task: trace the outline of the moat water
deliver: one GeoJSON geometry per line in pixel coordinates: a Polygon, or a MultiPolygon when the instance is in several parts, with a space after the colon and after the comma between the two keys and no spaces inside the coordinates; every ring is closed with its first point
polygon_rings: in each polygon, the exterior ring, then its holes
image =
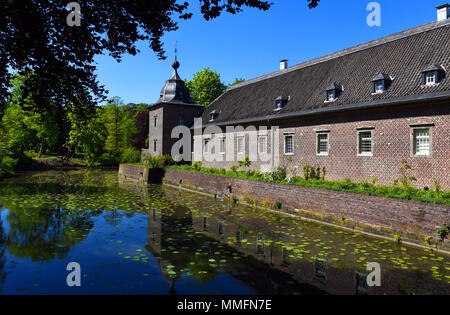
{"type": "Polygon", "coordinates": [[[141,185],[134,182],[119,180],[116,171],[82,171],[26,173],[0,181],[0,293],[7,294],[403,294],[450,294],[450,258],[429,249],[418,249],[364,236],[358,233],[343,231],[267,211],[259,210],[244,204],[234,204],[198,194],[160,185],[141,185]],[[377,262],[381,268],[381,287],[369,287],[366,280],[368,273],[366,267],[369,262],[377,262]],[[66,280],[70,272],[65,269],[70,262],[77,262],[81,269],[81,286],[68,286],[66,280]]]}

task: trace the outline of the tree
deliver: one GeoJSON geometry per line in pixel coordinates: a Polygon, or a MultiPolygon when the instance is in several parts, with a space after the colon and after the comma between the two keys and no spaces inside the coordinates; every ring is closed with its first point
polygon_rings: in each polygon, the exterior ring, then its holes
{"type": "MultiPolygon", "coordinates": [[[[180,3],[176,0],[160,0],[108,1],[98,0],[82,1],[81,6],[81,26],[69,26],[67,22],[68,13],[66,0],[10,0],[0,2],[0,106],[0,113],[4,109],[8,93],[9,77],[13,71],[24,75],[32,72],[36,75],[26,80],[24,87],[24,97],[31,97],[36,105],[44,108],[49,105],[76,106],[87,103],[94,110],[96,101],[104,99],[105,89],[98,83],[95,72],[96,68],[94,61],[96,55],[108,53],[119,62],[124,53],[135,55],[139,52],[136,46],[137,42],[143,40],[148,41],[150,47],[161,59],[165,58],[163,46],[161,39],[166,32],[178,29],[177,19],[190,19],[193,14],[189,7],[188,2],[180,3]]],[[[271,6],[270,2],[258,0],[199,0],[201,13],[206,20],[218,17],[223,11],[234,14],[242,11],[243,7],[249,7],[267,11],[271,6]]],[[[313,4],[318,0],[308,0],[313,4]]]]}
{"type": "Polygon", "coordinates": [[[120,152],[120,141],[121,143],[120,134],[120,130],[121,112],[119,107],[123,105],[123,101],[117,96],[111,100],[109,104],[103,107],[102,115],[102,119],[107,129],[108,134],[105,146],[106,150],[117,156],[120,152]]]}
{"type": "Polygon", "coordinates": [[[84,156],[89,166],[93,165],[101,155],[104,149],[107,135],[107,130],[100,118],[99,112],[102,110],[98,108],[97,114],[92,116],[86,121],[85,117],[79,116],[73,113],[69,113],[68,117],[71,125],[71,129],[69,133],[69,139],[66,145],[70,154],[79,154],[84,156]]]}
{"type": "Polygon", "coordinates": [[[135,118],[135,124],[137,132],[131,136],[131,143],[133,147],[139,150],[148,146],[147,142],[149,134],[149,112],[148,110],[144,110],[137,114],[135,118]]]}
{"type": "Polygon", "coordinates": [[[229,88],[235,85],[246,81],[245,79],[241,78],[236,78],[234,82],[231,83],[226,87],[229,88]]]}
{"type": "Polygon", "coordinates": [[[189,91],[191,98],[193,102],[200,105],[207,106],[218,97],[226,90],[226,85],[221,81],[220,76],[216,71],[213,71],[208,68],[206,68],[194,74],[193,80],[185,80],[186,87],[189,91]]]}

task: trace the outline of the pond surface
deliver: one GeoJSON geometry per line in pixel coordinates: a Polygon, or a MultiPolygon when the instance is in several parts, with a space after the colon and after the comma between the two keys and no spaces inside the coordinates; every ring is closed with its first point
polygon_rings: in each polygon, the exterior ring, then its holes
{"type": "Polygon", "coordinates": [[[7,294],[258,294],[450,294],[450,257],[432,251],[395,245],[391,242],[369,238],[357,233],[343,231],[266,211],[258,210],[242,204],[237,205],[209,197],[165,186],[153,185],[144,186],[133,182],[119,180],[115,171],[81,171],[28,173],[0,181],[0,293],[7,294]],[[381,267],[381,287],[368,287],[366,266],[369,262],[378,262],[381,267]],[[69,287],[65,281],[70,272],[65,269],[70,262],[78,262],[81,267],[81,287],[69,287]]]}

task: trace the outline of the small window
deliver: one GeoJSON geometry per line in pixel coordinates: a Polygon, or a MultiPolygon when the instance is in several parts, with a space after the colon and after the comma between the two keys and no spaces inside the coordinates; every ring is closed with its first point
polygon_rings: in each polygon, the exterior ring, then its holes
{"type": "Polygon", "coordinates": [[[204,151],[205,153],[209,152],[209,140],[205,140],[204,143],[204,151]]]}
{"type": "Polygon", "coordinates": [[[294,153],[293,146],[293,136],[291,135],[287,135],[286,137],[285,135],[284,152],[286,154],[292,154],[294,153]]]}
{"type": "Polygon", "coordinates": [[[181,117],[179,117],[178,120],[178,126],[184,126],[185,124],[185,122],[183,118],[181,117]]]}
{"type": "Polygon", "coordinates": [[[332,102],[336,100],[341,94],[343,90],[343,88],[341,85],[334,83],[333,82],[326,90],[326,102],[332,102]]]}
{"type": "Polygon", "coordinates": [[[237,153],[240,154],[245,154],[245,140],[244,136],[239,136],[237,139],[237,153]]]}
{"type": "Polygon", "coordinates": [[[209,114],[209,119],[210,117],[209,121],[211,122],[215,120],[218,115],[218,114],[215,110],[213,111],[209,114]]]}
{"type": "Polygon", "coordinates": [[[437,83],[437,74],[434,72],[429,72],[427,73],[426,74],[426,85],[432,85],[437,83]]]}
{"type": "Polygon", "coordinates": [[[384,82],[383,80],[379,80],[374,82],[374,93],[380,93],[384,91],[384,82]]]}
{"type": "Polygon", "coordinates": [[[224,137],[220,138],[220,152],[218,153],[223,154],[225,153],[226,143],[226,139],[227,138],[224,137]]]}
{"type": "Polygon", "coordinates": [[[358,145],[358,155],[363,156],[371,156],[372,154],[372,132],[370,131],[360,131],[358,135],[359,144],[358,145]]]}
{"type": "Polygon", "coordinates": [[[157,150],[157,140],[154,140],[153,143],[153,151],[156,152],[157,150]]]}
{"type": "Polygon", "coordinates": [[[422,72],[422,85],[427,86],[431,86],[437,84],[438,84],[446,77],[446,73],[445,69],[441,66],[436,64],[432,64],[425,68],[422,72]]]}
{"type": "Polygon", "coordinates": [[[390,86],[392,82],[393,78],[389,75],[383,73],[379,73],[372,81],[373,85],[372,92],[373,94],[377,94],[382,93],[387,90],[390,86]]]}
{"type": "Polygon", "coordinates": [[[328,133],[322,133],[317,135],[317,154],[320,155],[328,155],[328,133]]]}
{"type": "Polygon", "coordinates": [[[281,110],[287,103],[290,97],[282,96],[280,96],[275,99],[275,105],[274,110],[281,110]]]}
{"type": "Polygon", "coordinates": [[[327,91],[327,101],[329,101],[330,102],[335,100],[335,90],[329,90],[331,91],[327,91]]]}
{"type": "Polygon", "coordinates": [[[426,156],[430,155],[430,128],[422,128],[418,129],[414,129],[413,132],[414,155],[421,156],[426,156]]]}
{"type": "Polygon", "coordinates": [[[267,137],[265,136],[259,136],[258,141],[258,152],[261,153],[267,153],[267,137]]]}
{"type": "Polygon", "coordinates": [[[158,116],[157,118],[157,116],[154,116],[154,127],[158,126],[157,125],[158,116]]]}

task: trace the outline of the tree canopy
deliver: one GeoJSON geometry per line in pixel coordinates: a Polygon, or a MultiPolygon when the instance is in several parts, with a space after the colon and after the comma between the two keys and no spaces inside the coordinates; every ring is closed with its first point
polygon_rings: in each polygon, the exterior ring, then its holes
{"type": "MultiPolygon", "coordinates": [[[[178,0],[139,0],[127,1],[113,0],[109,1],[93,0],[80,2],[81,26],[68,26],[67,19],[70,12],[67,8],[68,0],[8,0],[0,2],[0,114],[2,113],[7,100],[10,75],[17,74],[35,73],[24,82],[24,97],[30,96],[38,107],[44,108],[50,104],[62,104],[66,106],[76,106],[87,104],[94,108],[96,102],[105,100],[106,89],[98,83],[95,71],[94,56],[101,54],[109,54],[120,62],[122,56],[126,53],[133,55],[139,53],[136,43],[141,40],[148,41],[150,49],[154,51],[160,59],[166,59],[162,39],[165,33],[178,29],[178,19],[191,19],[193,12],[188,2],[182,2],[178,0]]],[[[206,20],[214,19],[224,13],[237,14],[247,7],[262,10],[269,10],[273,3],[263,0],[200,0],[200,12],[206,20]]],[[[316,7],[320,0],[307,0],[310,8],[316,7]]]]}
{"type": "MultiPolygon", "coordinates": [[[[125,53],[135,55],[140,52],[135,45],[139,40],[149,41],[149,47],[162,59],[166,59],[161,38],[166,32],[178,29],[178,19],[190,19],[193,14],[187,2],[181,3],[177,0],[155,0],[113,1],[93,0],[80,2],[81,26],[69,26],[67,22],[69,11],[66,7],[69,1],[65,0],[9,0],[0,2],[0,95],[1,113],[4,108],[8,94],[8,86],[11,73],[35,73],[24,83],[24,95],[32,97],[37,106],[44,108],[50,104],[55,103],[76,106],[81,103],[93,105],[100,100],[105,100],[105,90],[96,79],[94,59],[96,55],[107,53],[119,61],[125,53]]],[[[269,10],[271,3],[259,0],[233,0],[221,1],[199,0],[201,5],[201,13],[206,20],[216,18],[224,11],[235,15],[245,7],[269,10]]]]}

